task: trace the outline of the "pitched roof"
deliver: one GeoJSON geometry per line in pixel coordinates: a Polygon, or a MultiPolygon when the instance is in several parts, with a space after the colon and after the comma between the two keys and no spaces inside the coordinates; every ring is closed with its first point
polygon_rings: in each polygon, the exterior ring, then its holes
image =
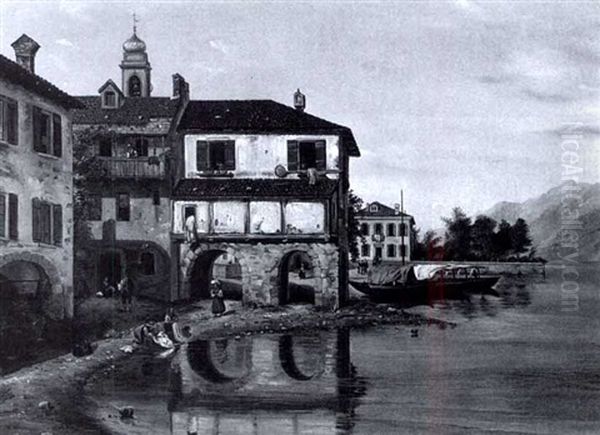
{"type": "Polygon", "coordinates": [[[111,80],[113,79],[109,79],[98,89],[98,93],[100,94],[109,86],[113,88],[113,90],[117,91],[120,96],[123,97],[124,97],[124,95],[117,85],[111,80]]]}
{"type": "Polygon", "coordinates": [[[174,117],[179,103],[179,99],[172,99],[169,97],[133,97],[125,98],[122,106],[118,108],[101,108],[101,96],[78,96],[77,99],[84,105],[83,109],[74,111],[73,124],[110,124],[133,125],[141,125],[145,124],[152,118],[170,118],[174,117]]]}
{"type": "Polygon", "coordinates": [[[339,134],[347,147],[351,156],[360,156],[360,152],[352,132],[348,127],[339,125],[271,100],[197,100],[189,102],[177,130],[184,130],[198,132],[249,133],[329,134],[339,134]]]}
{"type": "Polygon", "coordinates": [[[389,217],[400,216],[413,217],[405,213],[399,213],[401,212],[396,213],[396,210],[383,204],[376,201],[369,204],[361,210],[357,212],[357,216],[372,217],[389,217]],[[379,209],[376,211],[370,211],[370,206],[377,205],[379,209]]]}
{"type": "Polygon", "coordinates": [[[315,185],[309,185],[308,180],[298,179],[234,179],[181,179],[173,191],[173,197],[184,198],[209,198],[222,197],[242,199],[253,196],[265,197],[324,198],[330,197],[334,192],[338,184],[337,180],[327,179],[318,179],[315,185]]]}
{"type": "Polygon", "coordinates": [[[29,71],[17,63],[0,54],[0,77],[15,84],[19,85],[26,89],[50,100],[58,104],[67,109],[69,109],[81,107],[81,103],[51,83],[39,76],[29,71]]]}

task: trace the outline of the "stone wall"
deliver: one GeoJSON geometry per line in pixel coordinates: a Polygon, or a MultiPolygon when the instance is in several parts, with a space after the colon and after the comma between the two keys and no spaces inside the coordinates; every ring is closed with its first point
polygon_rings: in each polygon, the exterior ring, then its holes
{"type": "Polygon", "coordinates": [[[242,283],[243,295],[242,300],[245,305],[256,305],[260,306],[279,305],[279,291],[282,279],[282,267],[293,252],[305,252],[312,262],[315,287],[315,305],[331,309],[338,307],[339,283],[338,271],[339,261],[338,247],[332,243],[259,243],[255,244],[245,243],[200,243],[192,249],[188,244],[182,243],[179,247],[180,271],[180,299],[190,298],[192,294],[191,281],[195,262],[207,255],[214,255],[215,251],[224,252],[234,257],[239,261],[242,272],[242,283]]]}

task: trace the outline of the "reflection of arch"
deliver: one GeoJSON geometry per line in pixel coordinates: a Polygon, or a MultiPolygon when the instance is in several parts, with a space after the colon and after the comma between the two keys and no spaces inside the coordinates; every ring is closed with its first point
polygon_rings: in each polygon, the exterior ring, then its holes
{"type": "Polygon", "coordinates": [[[320,297],[322,290],[319,282],[322,272],[322,268],[318,256],[310,250],[296,249],[288,250],[282,257],[279,266],[279,284],[277,289],[279,305],[283,305],[293,302],[309,302],[314,304],[318,294],[320,297]],[[306,264],[308,260],[312,269],[311,273],[318,282],[313,285],[294,283],[290,286],[289,277],[289,272],[295,259],[300,264],[306,264]]]}
{"type": "MultiPolygon", "coordinates": [[[[311,380],[321,374],[324,370],[325,361],[321,358],[319,360],[319,366],[315,372],[309,375],[302,372],[302,371],[298,366],[294,353],[294,340],[292,335],[282,335],[279,339],[279,357],[282,368],[287,375],[293,379],[301,381],[311,380]]],[[[324,349],[320,349],[324,346],[319,338],[319,349],[312,349],[313,352],[318,352],[318,355],[322,356],[324,349]]]]}
{"type": "Polygon", "coordinates": [[[218,340],[197,340],[188,344],[186,356],[191,369],[200,376],[211,383],[218,384],[226,384],[245,379],[250,371],[250,350],[249,343],[233,341],[225,339],[218,340]]]}
{"type": "Polygon", "coordinates": [[[206,340],[200,340],[189,343],[187,351],[187,357],[191,367],[196,373],[212,383],[225,383],[233,381],[235,378],[222,374],[215,366],[212,360],[210,346],[210,342],[206,340]]]}

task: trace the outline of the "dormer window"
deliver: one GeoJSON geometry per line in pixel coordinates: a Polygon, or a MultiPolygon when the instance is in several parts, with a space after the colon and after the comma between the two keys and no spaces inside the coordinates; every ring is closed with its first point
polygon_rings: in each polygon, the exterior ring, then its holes
{"type": "Polygon", "coordinates": [[[373,204],[371,205],[370,206],[369,211],[372,212],[378,212],[379,209],[377,204],[373,204]]]}
{"type": "Polygon", "coordinates": [[[104,106],[107,107],[116,107],[116,95],[114,91],[106,91],[103,96],[104,102],[104,106]]]}

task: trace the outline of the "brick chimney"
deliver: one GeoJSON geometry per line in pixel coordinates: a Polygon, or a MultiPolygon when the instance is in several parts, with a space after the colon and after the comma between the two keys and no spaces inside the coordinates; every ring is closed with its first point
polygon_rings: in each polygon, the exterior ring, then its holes
{"type": "Polygon", "coordinates": [[[178,73],[172,74],[172,82],[173,88],[172,95],[171,99],[176,99],[189,100],[189,85],[183,77],[178,73]]]}
{"type": "Polygon", "coordinates": [[[301,93],[299,89],[297,89],[297,90],[294,94],[294,106],[296,110],[301,111],[303,112],[306,106],[306,99],[305,95],[301,93]]]}
{"type": "Polygon", "coordinates": [[[40,47],[38,43],[26,34],[22,34],[18,39],[11,44],[15,52],[16,62],[30,72],[35,74],[35,56],[37,52],[40,47]]]}

